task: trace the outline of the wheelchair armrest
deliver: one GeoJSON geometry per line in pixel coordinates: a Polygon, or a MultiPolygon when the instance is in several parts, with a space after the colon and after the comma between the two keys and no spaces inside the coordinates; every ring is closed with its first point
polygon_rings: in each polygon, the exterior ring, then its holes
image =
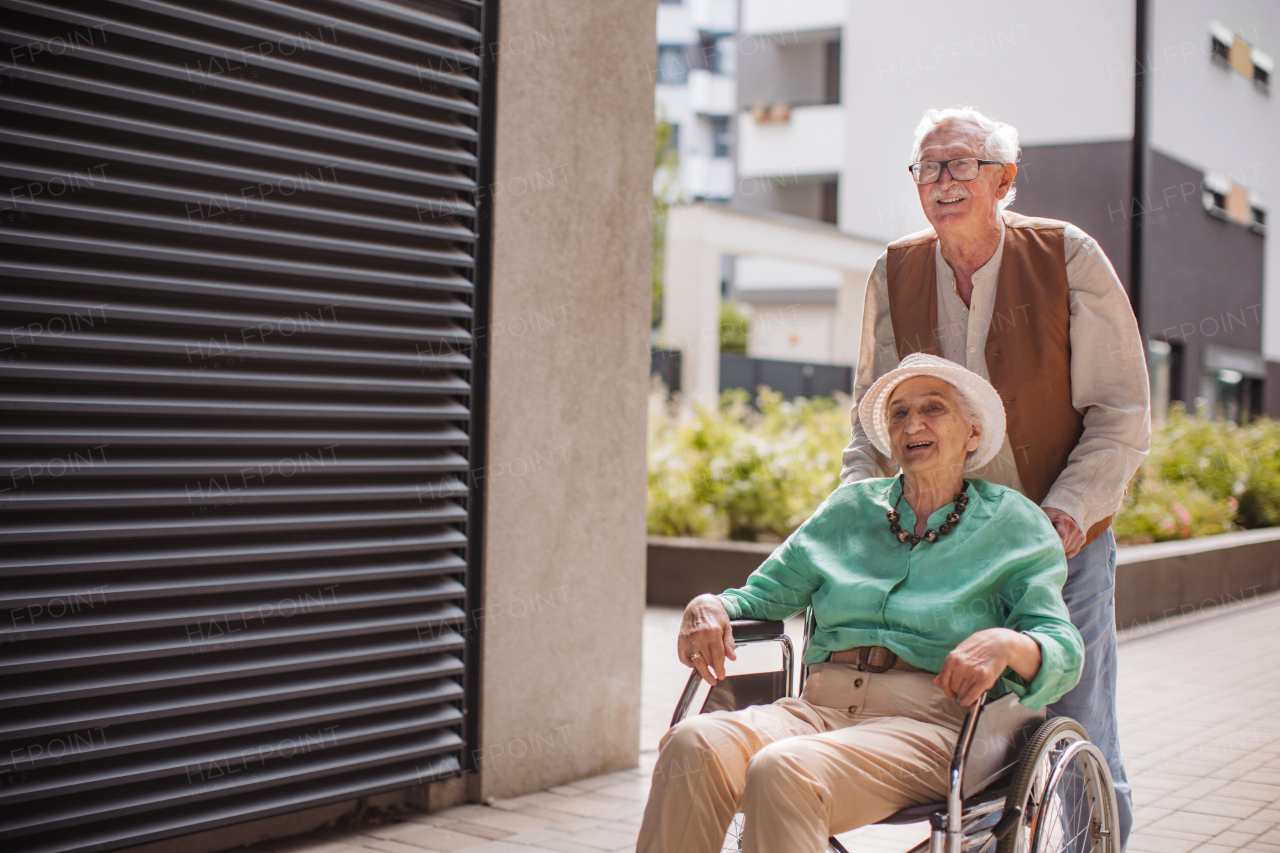
{"type": "Polygon", "coordinates": [[[781,621],[749,620],[732,620],[731,624],[734,640],[738,642],[754,640],[764,640],[773,639],[785,636],[785,624],[781,621]]]}

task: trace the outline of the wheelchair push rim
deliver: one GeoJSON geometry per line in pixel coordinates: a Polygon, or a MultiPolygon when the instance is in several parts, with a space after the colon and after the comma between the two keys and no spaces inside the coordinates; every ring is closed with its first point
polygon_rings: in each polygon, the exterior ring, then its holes
{"type": "Polygon", "coordinates": [[[1088,739],[1084,729],[1072,719],[1059,717],[1045,723],[1027,747],[1015,771],[1006,802],[1006,813],[1015,810],[1016,818],[998,843],[998,853],[1120,853],[1117,808],[1114,790],[1104,756],[1088,739]]]}

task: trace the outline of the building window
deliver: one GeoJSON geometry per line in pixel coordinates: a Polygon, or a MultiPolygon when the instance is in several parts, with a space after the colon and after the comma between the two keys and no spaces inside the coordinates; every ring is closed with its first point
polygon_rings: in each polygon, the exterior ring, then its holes
{"type": "Polygon", "coordinates": [[[658,67],[657,80],[659,84],[677,85],[686,84],[688,77],[688,66],[684,47],[679,45],[660,45],[658,49],[658,67]]]}
{"type": "Polygon", "coordinates": [[[1202,203],[1206,211],[1212,216],[1241,225],[1258,234],[1264,234],[1268,211],[1268,206],[1259,193],[1252,191],[1228,177],[1217,173],[1207,173],[1202,183],[1203,190],[1202,203]]]}
{"type": "Polygon", "coordinates": [[[722,36],[715,39],[714,50],[714,57],[711,70],[724,75],[733,76],[737,74],[737,45],[733,36],[722,36]]]}
{"type": "Polygon", "coordinates": [[[715,116],[710,119],[711,125],[713,157],[722,158],[730,156],[730,118],[726,116],[715,116]]]}
{"type": "Polygon", "coordinates": [[[1261,354],[1232,347],[1209,344],[1204,347],[1199,397],[1196,401],[1197,411],[1204,416],[1244,424],[1249,422],[1260,413],[1262,402],[1262,384],[1266,374],[1266,364],[1261,354]]]}
{"type": "Polygon", "coordinates": [[[669,125],[669,132],[663,146],[663,156],[678,156],[679,151],[680,127],[678,123],[671,122],[669,125]]]}
{"type": "Polygon", "coordinates": [[[1233,69],[1245,77],[1252,80],[1256,86],[1269,93],[1271,76],[1274,70],[1274,63],[1270,56],[1263,52],[1256,45],[1251,45],[1223,24],[1212,20],[1209,25],[1212,45],[1212,58],[1223,67],[1233,69]]]}
{"type": "Polygon", "coordinates": [[[838,179],[822,182],[821,189],[821,221],[833,224],[838,224],[838,179]]]}
{"type": "Polygon", "coordinates": [[[825,44],[824,83],[824,104],[840,104],[841,49],[841,40],[830,40],[825,44]]]}

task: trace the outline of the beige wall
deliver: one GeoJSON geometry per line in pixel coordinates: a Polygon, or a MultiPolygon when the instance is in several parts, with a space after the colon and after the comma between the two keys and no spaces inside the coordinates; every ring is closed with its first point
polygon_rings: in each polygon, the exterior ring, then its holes
{"type": "Polygon", "coordinates": [[[653,162],[653,82],[656,0],[529,0],[500,4],[490,374],[486,508],[481,717],[481,796],[511,796],[638,763],[641,631],[645,584],[646,410],[650,297],[650,206],[653,162]]]}

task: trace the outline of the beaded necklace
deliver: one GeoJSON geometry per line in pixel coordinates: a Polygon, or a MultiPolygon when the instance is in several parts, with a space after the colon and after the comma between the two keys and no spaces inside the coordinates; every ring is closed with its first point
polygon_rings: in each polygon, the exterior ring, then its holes
{"type": "Polygon", "coordinates": [[[940,535],[946,535],[958,524],[969,500],[966,490],[969,484],[964,483],[961,492],[957,494],[952,511],[946,517],[946,521],[940,525],[938,530],[928,528],[923,535],[917,535],[902,529],[898,523],[900,519],[900,515],[897,509],[905,491],[905,477],[902,477],[902,490],[892,509],[888,511],[887,516],[890,523],[890,530],[900,543],[909,543],[913,547],[922,541],[932,543],[936,542],[940,535]]]}

